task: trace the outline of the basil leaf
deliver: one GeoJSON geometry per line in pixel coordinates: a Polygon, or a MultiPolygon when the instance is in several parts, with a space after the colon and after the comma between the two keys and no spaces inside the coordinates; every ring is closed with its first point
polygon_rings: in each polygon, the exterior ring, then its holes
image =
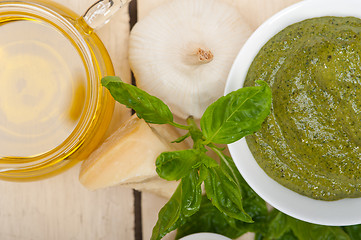
{"type": "Polygon", "coordinates": [[[108,89],[115,100],[124,105],[134,110],[139,118],[143,118],[146,122],[150,123],[159,124],[164,124],[173,122],[173,116],[167,105],[159,99],[132,85],[122,82],[120,78],[115,76],[106,76],[101,81],[102,85],[108,89]]]}
{"type": "Polygon", "coordinates": [[[199,184],[202,184],[208,177],[208,171],[207,167],[203,164],[201,164],[199,170],[199,184]]]}
{"type": "Polygon", "coordinates": [[[181,188],[182,188],[181,184],[179,184],[176,190],[170,199],[162,208],[159,212],[158,215],[158,219],[156,224],[153,229],[152,233],[151,240],[158,240],[165,236],[168,233],[174,230],[179,226],[180,226],[182,222],[182,218],[180,218],[181,212],[181,200],[182,192],[181,188]]]}
{"type": "Polygon", "coordinates": [[[191,216],[199,210],[201,202],[202,192],[201,187],[198,183],[198,171],[194,169],[182,179],[174,194],[173,194],[171,198],[160,211],[158,215],[158,220],[153,230],[151,240],[159,240],[168,233],[176,229],[181,226],[185,224],[185,218],[191,216]]]}
{"type": "Polygon", "coordinates": [[[199,151],[192,149],[184,150],[169,152],[164,152],[159,155],[156,160],[156,171],[161,178],[171,181],[174,180],[178,180],[182,178],[192,170],[192,168],[196,165],[199,160],[199,151]]]}
{"type": "Polygon", "coordinates": [[[248,229],[243,229],[232,226],[226,218],[230,218],[221,212],[212,204],[205,194],[202,198],[201,206],[198,212],[186,219],[185,224],[179,227],[177,231],[176,239],[178,239],[191,234],[201,232],[211,232],[220,234],[228,237],[232,239],[237,238],[247,232],[248,232],[248,229]]]}
{"type": "Polygon", "coordinates": [[[292,231],[289,231],[287,232],[279,238],[276,240],[298,240],[298,238],[294,235],[292,231]]]}
{"type": "Polygon", "coordinates": [[[265,81],[256,81],[261,86],[251,87],[246,87],[230,93],[220,98],[207,108],[201,119],[201,128],[206,139],[206,143],[211,143],[228,144],[236,141],[247,135],[249,135],[260,129],[262,123],[270,112],[271,102],[271,90],[265,81]]]}
{"type": "Polygon", "coordinates": [[[261,233],[257,232],[255,236],[255,240],[299,240],[293,233],[292,231],[289,231],[287,232],[283,235],[280,237],[276,239],[277,238],[270,238],[261,233]]]}
{"type": "Polygon", "coordinates": [[[268,232],[267,237],[269,237],[271,239],[278,239],[282,237],[282,235],[283,235],[290,230],[287,219],[287,215],[284,214],[276,210],[274,210],[271,212],[270,219],[271,219],[268,226],[268,232]]]}
{"type": "Polygon", "coordinates": [[[201,166],[202,165],[204,165],[209,168],[216,167],[220,166],[219,165],[214,159],[209,156],[204,152],[200,152],[199,155],[199,160],[197,164],[193,166],[193,168],[197,168],[201,166]]]}
{"type": "MultiPolygon", "coordinates": [[[[232,158],[223,154],[222,153],[223,157],[221,159],[221,168],[225,174],[228,174],[237,184],[241,191],[243,208],[247,213],[247,214],[251,216],[254,221],[261,224],[265,224],[267,220],[268,212],[266,202],[253,191],[246,182],[241,175],[235,165],[232,158]]],[[[265,229],[262,226],[261,229],[265,229]]]]}
{"type": "Polygon", "coordinates": [[[189,217],[196,213],[199,210],[201,202],[202,196],[202,191],[201,186],[198,181],[199,181],[199,177],[198,172],[195,168],[186,177],[182,178],[182,215],[185,217],[189,217]]]}
{"type": "Polygon", "coordinates": [[[239,187],[241,188],[241,184],[240,181],[244,181],[242,177],[234,163],[232,158],[221,153],[221,163],[220,165],[223,172],[236,182],[239,187]]]}
{"type": "Polygon", "coordinates": [[[206,167],[210,168],[214,167],[218,167],[219,165],[214,159],[210,157],[207,154],[203,153],[201,155],[201,163],[205,165],[206,167]]]}
{"type": "Polygon", "coordinates": [[[284,214],[274,209],[271,214],[272,216],[269,225],[267,239],[289,239],[285,237],[288,235],[291,230],[293,235],[299,240],[310,240],[308,239],[317,240],[322,240],[326,239],[331,240],[352,240],[347,234],[341,227],[326,226],[308,223],[291,217],[284,214]]]}
{"type": "Polygon", "coordinates": [[[354,225],[352,226],[347,226],[343,227],[344,231],[348,234],[351,240],[360,240],[361,238],[361,225],[354,225]]]}
{"type": "Polygon", "coordinates": [[[288,216],[287,215],[287,219],[288,223],[294,234],[299,240],[310,240],[308,239],[317,240],[322,240],[326,239],[335,240],[351,240],[351,238],[339,227],[326,226],[313,224],[301,221],[288,216]]]}
{"type": "Polygon", "coordinates": [[[263,236],[260,233],[264,234],[266,227],[266,222],[258,220],[253,223],[246,223],[229,217],[217,209],[206,196],[203,196],[201,206],[199,211],[190,217],[185,219],[185,224],[179,227],[177,230],[176,240],[180,238],[193,233],[202,232],[211,232],[220,234],[228,237],[232,239],[235,239],[248,232],[256,232],[259,236],[263,236]]]}
{"type": "Polygon", "coordinates": [[[235,182],[229,179],[222,171],[219,166],[218,167],[208,168],[204,167],[199,169],[202,171],[206,171],[206,173],[201,173],[201,177],[206,176],[205,180],[204,180],[207,197],[211,200],[213,205],[221,211],[230,217],[235,218],[242,221],[252,223],[252,219],[244,210],[242,206],[242,196],[240,190],[235,182]]]}
{"type": "Polygon", "coordinates": [[[265,239],[263,234],[262,233],[258,233],[258,231],[255,235],[254,240],[264,240],[265,239]]]}
{"type": "Polygon", "coordinates": [[[254,223],[252,224],[247,223],[240,221],[236,221],[236,227],[242,229],[246,229],[251,232],[255,232],[266,233],[268,212],[267,206],[265,201],[256,194],[249,186],[243,178],[236,167],[234,163],[232,158],[221,153],[221,162],[220,166],[225,175],[226,175],[235,182],[241,191],[242,197],[242,205],[245,212],[253,219],[254,223]]]}

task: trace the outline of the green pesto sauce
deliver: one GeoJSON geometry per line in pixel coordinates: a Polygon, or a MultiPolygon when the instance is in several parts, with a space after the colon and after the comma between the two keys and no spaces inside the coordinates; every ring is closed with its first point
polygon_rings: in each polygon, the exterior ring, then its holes
{"type": "Polygon", "coordinates": [[[272,87],[273,99],[272,111],[259,132],[247,137],[247,143],[256,160],[268,175],[284,186],[303,195],[316,199],[331,200],[361,196],[361,58],[361,20],[353,17],[322,17],[307,20],[291,25],[273,37],[260,51],[251,65],[246,79],[245,86],[253,86],[255,80],[264,80],[272,87]]]}

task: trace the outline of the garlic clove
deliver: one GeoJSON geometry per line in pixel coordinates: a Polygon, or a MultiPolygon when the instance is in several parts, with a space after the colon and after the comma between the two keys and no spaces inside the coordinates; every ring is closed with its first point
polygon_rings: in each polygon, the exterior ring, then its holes
{"type": "Polygon", "coordinates": [[[135,25],[131,32],[130,39],[129,58],[131,67],[134,73],[138,87],[163,100],[170,108],[174,114],[184,119],[191,115],[199,119],[207,107],[214,101],[223,95],[226,80],[233,62],[238,52],[245,41],[251,35],[251,29],[243,20],[238,11],[229,5],[219,0],[171,0],[158,7],[135,25]]]}

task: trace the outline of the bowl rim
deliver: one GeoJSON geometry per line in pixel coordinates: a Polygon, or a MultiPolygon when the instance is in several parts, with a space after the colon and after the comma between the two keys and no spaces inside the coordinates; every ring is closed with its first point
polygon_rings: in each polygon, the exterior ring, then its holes
{"type": "MultiPolygon", "coordinates": [[[[304,221],[316,224],[335,226],[341,226],[359,224],[361,223],[361,198],[348,198],[335,201],[328,201],[316,200],[299,194],[281,185],[267,175],[257,163],[249,149],[244,138],[236,142],[228,145],[230,153],[238,169],[246,181],[255,192],[268,203],[285,214],[304,221]]],[[[265,43],[273,36],[286,27],[292,24],[309,18],[325,16],[352,16],[361,18],[361,1],[357,0],[304,0],[288,7],[277,13],[263,23],[250,37],[243,46],[237,56],[228,75],[225,91],[225,95],[242,87],[249,68],[254,58],[265,43]]]]}
{"type": "Polygon", "coordinates": [[[180,239],[181,240],[201,240],[205,239],[210,240],[231,240],[231,239],[222,235],[214,233],[208,232],[199,232],[201,233],[196,233],[188,235],[180,239]]]}

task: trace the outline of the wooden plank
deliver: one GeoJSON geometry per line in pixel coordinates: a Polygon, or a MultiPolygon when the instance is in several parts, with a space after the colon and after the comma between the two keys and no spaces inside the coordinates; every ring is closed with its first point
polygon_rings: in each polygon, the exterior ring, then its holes
{"type": "MultiPolygon", "coordinates": [[[[151,238],[152,230],[157,220],[158,213],[159,211],[164,205],[164,204],[169,200],[162,197],[160,197],[151,193],[146,192],[142,192],[142,216],[143,216],[142,220],[143,236],[143,240],[147,240],[151,238]]],[[[175,236],[176,232],[174,230],[173,232],[165,236],[162,240],[173,240],[175,236]]]]}
{"type": "Polygon", "coordinates": [[[133,216],[133,197],[132,193],[129,189],[113,188],[91,192],[83,188],[78,181],[78,168],[76,167],[59,176],[44,181],[28,183],[13,183],[1,182],[0,187],[2,194],[0,201],[0,235],[2,240],[23,240],[33,239],[46,240],[51,239],[55,240],[74,239],[91,239],[95,240],[102,239],[133,239],[133,229],[134,225],[133,216]]]}
{"type": "MultiPolygon", "coordinates": [[[[0,239],[5,240],[28,240],[32,239],[43,240],[75,240],[84,239],[89,240],[134,239],[134,224],[133,193],[131,189],[117,187],[91,192],[80,185],[78,179],[79,165],[60,175],[43,181],[24,183],[16,183],[0,181],[0,191],[2,195],[0,199],[0,239]]],[[[129,27],[128,23],[129,17],[126,8],[119,11],[112,21],[97,32],[107,48],[115,66],[116,74],[122,77],[125,81],[130,82],[130,73],[127,58],[127,48],[129,27]]],[[[81,15],[95,0],[55,0],[81,15]]],[[[125,119],[129,117],[129,111],[118,105],[115,112],[115,116],[112,125],[112,131],[125,119]]]]}

